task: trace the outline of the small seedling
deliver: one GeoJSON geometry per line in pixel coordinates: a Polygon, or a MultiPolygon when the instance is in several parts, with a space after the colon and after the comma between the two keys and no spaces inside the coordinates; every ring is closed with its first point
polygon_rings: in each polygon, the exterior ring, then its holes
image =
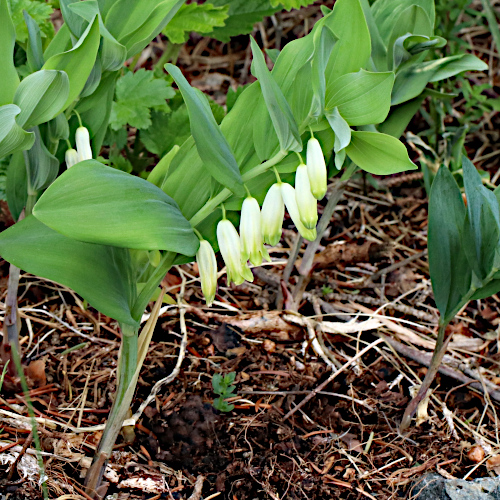
{"type": "Polygon", "coordinates": [[[226,402],[225,400],[230,397],[234,396],[234,392],[236,388],[233,384],[236,374],[235,372],[232,372],[224,376],[217,373],[213,376],[212,380],[212,384],[214,393],[219,395],[219,398],[214,399],[213,406],[216,410],[224,412],[229,412],[234,409],[234,405],[226,402]]]}

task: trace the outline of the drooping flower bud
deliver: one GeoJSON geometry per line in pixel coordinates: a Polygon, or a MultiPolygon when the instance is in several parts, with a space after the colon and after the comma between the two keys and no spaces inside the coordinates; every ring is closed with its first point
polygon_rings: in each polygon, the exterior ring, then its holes
{"type": "Polygon", "coordinates": [[[301,221],[297,204],[295,190],[290,184],[286,183],[281,183],[281,192],[284,202],[289,214],[297,229],[301,236],[310,241],[314,241],[317,235],[316,228],[312,229],[307,229],[301,221]]]}
{"type": "Polygon", "coordinates": [[[281,193],[280,184],[273,184],[268,191],[264,200],[261,213],[262,227],[262,233],[264,242],[273,246],[277,245],[281,238],[282,232],[282,226],[284,215],[284,203],[281,193]]]}
{"type": "Polygon", "coordinates": [[[307,149],[307,168],[310,184],[312,194],[316,199],[320,200],[325,196],[327,189],[327,169],[322,149],[319,142],[315,137],[308,140],[307,149]]]}
{"type": "Polygon", "coordinates": [[[263,242],[261,222],[261,213],[259,205],[255,198],[248,196],[244,201],[242,206],[240,224],[240,233],[242,248],[242,261],[245,262],[248,260],[255,266],[261,265],[263,258],[270,262],[270,258],[263,242]]]}
{"type": "Polygon", "coordinates": [[[149,262],[152,266],[156,268],[160,264],[161,258],[162,256],[160,251],[158,250],[153,250],[148,252],[148,258],[149,262]]]}
{"type": "Polygon", "coordinates": [[[66,151],[65,156],[65,161],[68,169],[74,165],[79,162],[78,154],[76,150],[72,148],[71,148],[66,151]]]}
{"type": "Polygon", "coordinates": [[[305,164],[300,164],[296,171],[295,184],[295,190],[296,200],[298,207],[300,219],[301,221],[307,229],[315,229],[318,220],[317,201],[311,191],[307,168],[305,164]]]}
{"type": "Polygon", "coordinates": [[[87,128],[82,126],[77,128],[75,135],[76,149],[77,149],[79,161],[82,161],[92,159],[92,151],[90,143],[90,138],[89,133],[87,128]]]}
{"type": "Polygon", "coordinates": [[[233,282],[237,285],[242,284],[245,280],[253,282],[253,275],[246,263],[242,262],[241,255],[241,242],[237,231],[231,221],[224,219],[218,223],[217,230],[217,237],[221,254],[226,265],[227,271],[227,282],[233,282]]]}
{"type": "Polygon", "coordinates": [[[196,259],[198,266],[201,283],[202,291],[208,306],[211,305],[215,297],[217,285],[217,264],[214,251],[210,243],[205,240],[201,240],[199,249],[196,255],[196,259]]]}

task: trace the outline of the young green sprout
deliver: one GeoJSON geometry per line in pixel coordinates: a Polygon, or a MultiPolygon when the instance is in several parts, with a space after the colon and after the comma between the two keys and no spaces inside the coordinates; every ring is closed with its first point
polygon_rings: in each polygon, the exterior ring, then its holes
{"type": "Polygon", "coordinates": [[[270,258],[263,242],[261,214],[259,204],[255,198],[248,196],[244,201],[242,206],[240,224],[240,233],[242,249],[242,255],[241,257],[244,264],[248,259],[253,265],[257,266],[262,264],[263,258],[270,262],[270,258]]]}
{"type": "Polygon", "coordinates": [[[308,142],[307,147],[307,169],[311,190],[313,195],[317,200],[321,200],[325,196],[327,189],[327,170],[325,161],[320,143],[316,138],[312,137],[308,142]]]}

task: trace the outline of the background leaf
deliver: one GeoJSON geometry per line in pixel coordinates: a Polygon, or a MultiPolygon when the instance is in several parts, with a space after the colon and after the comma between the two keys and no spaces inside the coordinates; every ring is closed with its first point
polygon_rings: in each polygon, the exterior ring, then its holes
{"type": "Polygon", "coordinates": [[[118,130],[127,124],[140,129],[148,129],[151,125],[151,109],[161,110],[164,111],[169,109],[165,101],[175,96],[175,91],[162,79],[155,79],[152,71],[148,71],[141,69],[135,73],[131,72],[128,73],[117,81],[115,93],[115,100],[112,104],[110,122],[111,129],[118,130]]]}
{"type": "Polygon", "coordinates": [[[24,131],[16,122],[16,117],[21,111],[19,107],[13,104],[0,106],[0,158],[4,157],[17,151],[20,151],[28,149],[33,145],[35,138],[33,133],[24,131]]]}
{"type": "Polygon", "coordinates": [[[7,0],[0,0],[0,19],[2,20],[0,26],[0,66],[2,69],[2,77],[0,80],[0,105],[11,104],[16,89],[19,82],[19,78],[15,67],[13,58],[16,35],[15,29],[10,16],[7,0]]]}

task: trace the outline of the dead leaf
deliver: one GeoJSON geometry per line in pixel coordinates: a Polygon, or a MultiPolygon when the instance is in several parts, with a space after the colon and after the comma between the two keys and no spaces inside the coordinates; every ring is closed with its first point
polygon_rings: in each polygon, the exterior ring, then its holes
{"type": "Polygon", "coordinates": [[[500,475],[500,455],[494,455],[493,457],[489,458],[486,462],[486,463],[488,470],[492,470],[495,474],[500,475]]]}

